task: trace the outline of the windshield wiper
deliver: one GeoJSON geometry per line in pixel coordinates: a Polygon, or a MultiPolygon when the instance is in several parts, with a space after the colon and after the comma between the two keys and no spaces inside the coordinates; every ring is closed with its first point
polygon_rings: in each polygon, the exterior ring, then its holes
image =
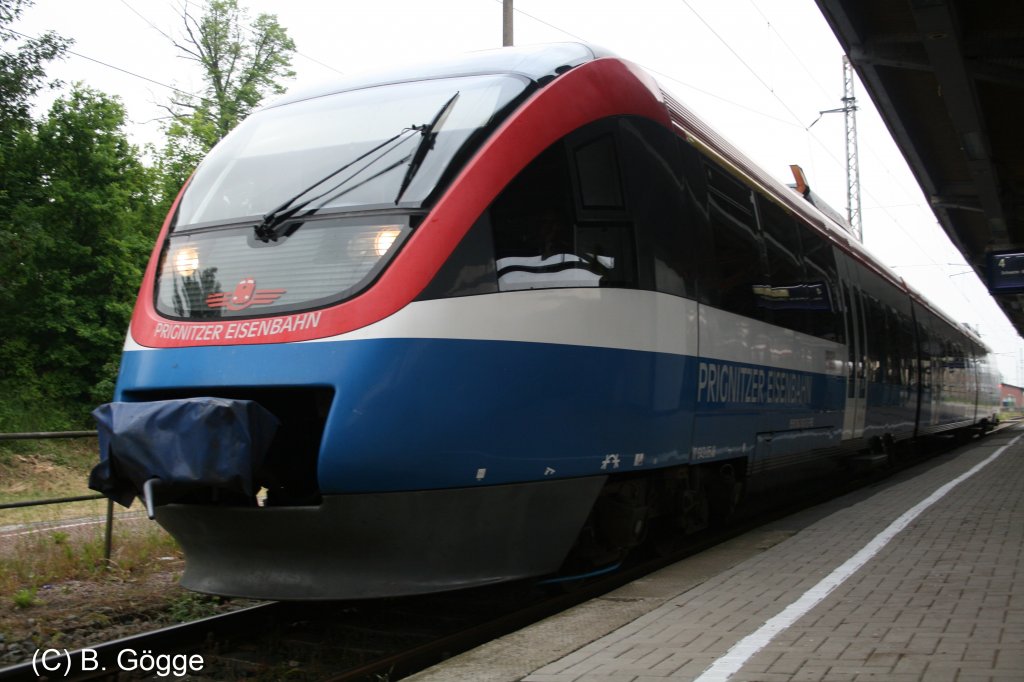
{"type": "MultiPolygon", "coordinates": [[[[415,127],[404,129],[396,135],[384,141],[300,191],[263,216],[263,220],[254,227],[256,238],[266,243],[278,240],[281,235],[281,226],[300,211],[310,204],[333,192],[391,151],[387,150],[345,179],[323,192],[299,203],[294,203],[301,197],[315,189],[369,156],[409,134],[419,129],[415,127]]],[[[406,156],[397,163],[390,166],[370,178],[371,179],[389,171],[407,161],[411,156],[406,156]]]]}
{"type": "MultiPolygon", "coordinates": [[[[345,193],[353,190],[405,163],[409,165],[395,200],[396,206],[410,184],[428,152],[432,149],[439,130],[444,124],[460,94],[456,92],[440,109],[429,124],[414,125],[401,131],[396,135],[384,141],[297,193],[263,216],[263,220],[254,227],[255,237],[266,243],[275,242],[282,236],[284,224],[309,205],[333,193],[392,151],[401,143],[400,139],[413,132],[419,132],[423,136],[413,153],[402,158],[349,189],[345,193]],[[392,143],[396,143],[339,182],[324,191],[301,202],[294,203],[300,198],[371,155],[383,149],[392,143]]],[[[299,223],[291,231],[298,229],[299,223]]]]}
{"type": "Polygon", "coordinates": [[[394,202],[397,205],[419,169],[428,152],[433,148],[439,130],[444,124],[460,94],[458,90],[438,111],[431,123],[423,125],[414,125],[413,129],[421,133],[422,137],[410,160],[408,169],[403,179],[394,202]]]}

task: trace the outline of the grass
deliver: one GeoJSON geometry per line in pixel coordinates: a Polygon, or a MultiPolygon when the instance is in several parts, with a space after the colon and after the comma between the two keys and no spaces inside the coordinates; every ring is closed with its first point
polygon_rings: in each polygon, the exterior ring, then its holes
{"type": "Polygon", "coordinates": [[[178,622],[187,622],[213,615],[217,612],[218,598],[186,591],[171,601],[168,611],[169,617],[178,622]]]}
{"type": "Polygon", "coordinates": [[[0,503],[90,494],[87,483],[89,473],[98,460],[98,446],[95,438],[21,441],[0,441],[0,503]]]}
{"type": "MultiPolygon", "coordinates": [[[[180,557],[180,551],[171,537],[156,524],[146,519],[137,502],[130,511],[114,505],[115,512],[110,563],[105,558],[105,536],[106,499],[0,510],[0,604],[13,604],[16,608],[27,609],[34,603],[36,590],[44,585],[73,580],[105,580],[115,577],[135,576],[162,566],[154,559],[167,556],[180,557]]],[[[94,494],[87,486],[88,473],[98,460],[96,439],[0,442],[0,503],[16,502],[94,494]]]]}
{"type": "Polygon", "coordinates": [[[4,541],[9,544],[0,558],[0,595],[10,595],[19,607],[24,598],[19,596],[26,590],[35,590],[44,585],[73,580],[100,580],[137,575],[157,566],[156,558],[164,556],[179,556],[179,551],[173,539],[157,525],[144,518],[116,523],[111,559],[109,565],[104,556],[105,544],[102,524],[76,532],[52,531],[41,530],[4,541]]]}
{"type": "Polygon", "coordinates": [[[35,588],[26,588],[16,591],[13,597],[13,603],[16,608],[23,609],[33,606],[35,603],[37,591],[35,588]]]}

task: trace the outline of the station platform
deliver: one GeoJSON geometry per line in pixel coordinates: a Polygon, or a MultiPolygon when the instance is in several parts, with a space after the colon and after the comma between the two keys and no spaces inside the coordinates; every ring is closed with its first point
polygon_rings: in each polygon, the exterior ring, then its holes
{"type": "Polygon", "coordinates": [[[1011,426],[866,488],[774,523],[667,568],[609,594],[459,656],[407,679],[417,682],[647,682],[681,680],[752,682],[793,681],[1024,681],[1024,426],[1011,426]]]}

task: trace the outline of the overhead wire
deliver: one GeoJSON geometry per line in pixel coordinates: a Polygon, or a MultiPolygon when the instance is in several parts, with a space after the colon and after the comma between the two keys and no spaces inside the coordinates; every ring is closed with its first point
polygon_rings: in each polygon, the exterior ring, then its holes
{"type": "MultiPolygon", "coordinates": [[[[336,73],[344,76],[345,72],[323,61],[308,55],[296,49],[294,54],[336,73]]],[[[176,4],[170,1],[168,5],[175,9],[176,12],[183,13],[187,10],[187,5],[190,4],[186,1],[183,5],[180,1],[176,4]]],[[[241,27],[245,30],[252,36],[256,38],[256,33],[250,28],[246,27],[241,27]]],[[[196,5],[203,9],[208,9],[209,5],[197,2],[196,5]]],[[[173,42],[173,38],[169,36],[161,31],[163,35],[173,42]]],[[[119,0],[123,3],[127,5],[126,0],[119,0]]]]}
{"type": "MultiPolygon", "coordinates": [[[[695,85],[688,83],[666,73],[653,68],[641,62],[636,62],[642,67],[649,72],[681,86],[695,91],[729,105],[762,117],[773,120],[779,123],[804,128],[801,124],[788,121],[768,113],[753,108],[749,106],[726,98],[695,85]]],[[[543,19],[514,6],[513,11],[576,40],[589,44],[591,41],[543,19]]],[[[493,0],[498,4],[502,4],[503,0],[493,0]]]]}
{"type": "Polygon", "coordinates": [[[798,125],[802,125],[800,118],[763,78],[746,61],[704,18],[702,15],[693,8],[688,0],[680,0],[704,25],[733,55],[755,78],[758,82],[762,84],[794,119],[798,125]]]}
{"type": "MultiPolygon", "coordinates": [[[[834,98],[834,93],[829,90],[827,86],[823,85],[785,38],[775,27],[771,20],[760,8],[755,0],[748,0],[749,3],[765,22],[768,27],[775,35],[807,76],[827,98],[834,98]]],[[[914,191],[907,188],[897,176],[892,173],[889,166],[867,139],[862,146],[880,163],[880,167],[900,188],[905,194],[913,195],[914,191]]],[[[919,201],[914,205],[920,205],[919,201]]]]}
{"type": "MultiPolygon", "coordinates": [[[[125,74],[151,83],[183,95],[189,97],[201,99],[205,101],[209,101],[199,95],[182,90],[174,86],[117,66],[70,49],[66,49],[65,52],[74,56],[120,72],[125,74]]],[[[33,40],[39,39],[38,37],[25,34],[9,28],[5,28],[4,30],[23,38],[33,40]]]]}
{"type": "MultiPolygon", "coordinates": [[[[690,3],[689,0],[680,0],[740,62],[783,106],[797,122],[801,122],[799,116],[795,113],[754,69],[690,3]]],[[[862,191],[877,204],[876,209],[881,209],[894,225],[915,244],[919,250],[926,253],[929,259],[934,261],[917,239],[915,235],[908,231],[876,197],[872,193],[870,189],[862,186],[862,191]]],[[[810,130],[810,126],[804,126],[807,135],[818,143],[828,156],[832,158],[840,168],[846,169],[846,163],[841,161],[828,146],[810,130]]],[[[771,22],[763,12],[756,5],[753,0],[749,1],[771,28],[771,22]]],[[[797,58],[799,64],[810,73],[804,64],[797,58]]],[[[784,39],[782,41],[792,53],[793,51],[784,39]]],[[[935,261],[935,266],[941,269],[939,263],[935,261]]],[[[818,82],[819,87],[824,87],[818,82]]]]}
{"type": "Polygon", "coordinates": [[[143,15],[125,0],[118,0],[127,8],[158,33],[167,39],[173,42],[173,38],[164,31],[151,22],[148,18],[143,15]]]}
{"type": "MultiPolygon", "coordinates": [[[[186,91],[178,87],[138,73],[71,49],[65,49],[65,53],[110,69],[166,89],[185,97],[198,100],[207,104],[213,104],[212,100],[202,95],[186,91]]],[[[123,5],[151,28],[173,43],[175,39],[165,31],[161,29],[129,3],[125,0],[118,0],[123,5]]],[[[344,72],[324,62],[296,50],[295,54],[339,74],[344,74],[344,72]]],[[[5,26],[5,31],[25,39],[38,39],[38,36],[31,36],[5,26]]],[[[177,9],[181,11],[185,10],[185,5],[179,4],[177,9]]],[[[255,35],[253,30],[246,28],[250,34],[255,35]]]]}
{"type": "MultiPolygon", "coordinates": [[[[528,13],[513,5],[513,10],[515,13],[520,14],[573,38],[582,42],[590,42],[585,39],[564,29],[533,15],[528,13]]],[[[495,0],[498,4],[502,4],[503,0],[495,0]]]]}

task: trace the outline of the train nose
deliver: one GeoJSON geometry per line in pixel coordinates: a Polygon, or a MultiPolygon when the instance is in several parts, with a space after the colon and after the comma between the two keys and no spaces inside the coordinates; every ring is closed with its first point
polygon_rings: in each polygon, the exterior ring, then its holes
{"type": "Polygon", "coordinates": [[[128,507],[137,495],[144,500],[151,518],[156,504],[170,502],[199,489],[255,501],[260,471],[279,424],[275,416],[255,401],[203,397],[142,402],[115,402],[102,405],[93,412],[98,427],[101,462],[90,472],[89,487],[128,507]]]}

